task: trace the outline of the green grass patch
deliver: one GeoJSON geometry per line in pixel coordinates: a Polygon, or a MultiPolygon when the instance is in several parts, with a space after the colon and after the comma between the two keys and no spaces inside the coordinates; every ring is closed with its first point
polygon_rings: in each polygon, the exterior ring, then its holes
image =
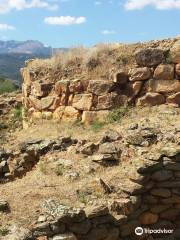
{"type": "Polygon", "coordinates": [[[15,107],[13,110],[12,109],[14,119],[17,120],[21,120],[22,118],[22,107],[20,106],[15,107]]]}
{"type": "Polygon", "coordinates": [[[102,129],[105,124],[105,122],[95,121],[94,121],[91,126],[94,131],[97,131],[102,129]]]}
{"type": "Polygon", "coordinates": [[[17,88],[13,82],[11,80],[5,79],[0,78],[0,94],[9,93],[15,91],[17,88]]]}
{"type": "Polygon", "coordinates": [[[124,107],[120,107],[115,109],[111,111],[107,117],[107,123],[109,123],[120,122],[123,117],[128,113],[129,109],[129,107],[127,106],[122,106],[124,107]]]}
{"type": "Polygon", "coordinates": [[[0,227],[0,236],[4,236],[8,235],[10,231],[5,227],[0,227]]]}

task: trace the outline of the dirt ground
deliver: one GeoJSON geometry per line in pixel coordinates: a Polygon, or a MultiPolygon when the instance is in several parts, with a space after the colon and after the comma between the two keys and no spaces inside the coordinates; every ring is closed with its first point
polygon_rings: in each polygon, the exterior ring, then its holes
{"type": "MultiPolygon", "coordinates": [[[[79,199],[77,195],[77,190],[90,186],[94,188],[95,196],[100,199],[104,199],[106,198],[99,189],[98,179],[101,178],[108,183],[113,182],[114,185],[124,183],[127,179],[125,168],[130,168],[131,164],[127,162],[121,164],[110,168],[104,168],[98,165],[92,165],[87,158],[80,154],[74,154],[72,150],[68,152],[56,152],[50,153],[43,157],[35,167],[22,178],[0,185],[0,197],[7,200],[12,208],[10,214],[0,215],[0,226],[6,226],[14,223],[18,223],[26,227],[36,220],[43,200],[50,198],[54,198],[59,200],[64,204],[84,207],[86,204],[84,199],[79,199]],[[51,164],[62,158],[66,160],[71,160],[73,171],[77,171],[80,172],[80,176],[77,180],[72,181],[63,176],[55,174],[54,170],[51,164]],[[88,172],[91,167],[95,168],[95,173],[90,173],[88,172]]],[[[162,129],[166,129],[174,127],[180,128],[180,119],[179,117],[180,109],[170,106],[163,105],[149,108],[142,108],[131,109],[125,117],[118,123],[105,125],[99,129],[94,130],[91,126],[87,127],[74,125],[58,124],[47,122],[40,122],[28,129],[24,130],[18,130],[11,134],[9,141],[4,144],[5,148],[13,149],[18,144],[27,140],[36,139],[54,139],[60,136],[70,136],[77,139],[88,139],[96,143],[107,129],[114,129],[120,133],[126,129],[130,124],[139,122],[146,119],[149,119],[151,123],[159,123],[162,129]]]]}

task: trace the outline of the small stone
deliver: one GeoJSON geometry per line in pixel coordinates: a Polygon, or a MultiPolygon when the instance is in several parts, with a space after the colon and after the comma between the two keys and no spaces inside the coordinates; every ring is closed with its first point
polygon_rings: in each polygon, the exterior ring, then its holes
{"type": "Polygon", "coordinates": [[[109,214],[109,210],[107,206],[101,205],[99,206],[90,206],[85,209],[86,216],[89,218],[95,218],[93,217],[103,216],[109,214]]]}
{"type": "Polygon", "coordinates": [[[53,237],[52,240],[77,240],[76,236],[72,233],[66,233],[64,234],[60,234],[53,237]]]}
{"type": "Polygon", "coordinates": [[[165,205],[161,204],[158,204],[153,206],[150,208],[150,210],[153,214],[154,213],[158,214],[170,208],[172,205],[170,204],[165,205]]]}
{"type": "Polygon", "coordinates": [[[144,225],[149,225],[153,224],[157,222],[159,217],[157,214],[149,212],[146,212],[142,214],[139,219],[140,223],[144,225]]]}
{"type": "Polygon", "coordinates": [[[171,195],[171,191],[167,189],[161,188],[155,188],[151,190],[151,194],[154,196],[164,197],[165,198],[169,198],[171,195]]]}
{"type": "Polygon", "coordinates": [[[173,177],[173,175],[172,171],[165,170],[162,170],[158,171],[152,174],[151,178],[156,181],[161,182],[161,181],[165,181],[173,177]]]}
{"type": "Polygon", "coordinates": [[[160,214],[160,218],[172,221],[176,219],[176,218],[179,214],[180,211],[177,209],[172,208],[170,209],[169,209],[165,211],[160,214]]]}

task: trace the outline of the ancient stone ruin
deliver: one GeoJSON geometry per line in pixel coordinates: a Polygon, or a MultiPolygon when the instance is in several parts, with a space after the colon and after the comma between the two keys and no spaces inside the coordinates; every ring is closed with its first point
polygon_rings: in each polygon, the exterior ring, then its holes
{"type": "Polygon", "coordinates": [[[54,80],[52,75],[47,81],[46,76],[41,76],[41,72],[34,72],[28,65],[21,71],[23,80],[23,102],[25,107],[28,111],[27,115],[34,119],[48,119],[71,121],[81,120],[84,123],[89,123],[95,121],[95,120],[104,121],[110,110],[123,106],[129,105],[146,106],[153,106],[167,103],[180,105],[180,57],[179,53],[180,45],[180,41],[177,41],[169,50],[157,48],[148,48],[139,50],[134,53],[135,63],[133,66],[129,66],[128,71],[127,70],[118,69],[111,79],[103,79],[87,80],[76,79],[72,80],[64,79],[54,80]]]}
{"type": "MultiPolygon", "coordinates": [[[[35,71],[30,62],[21,71],[23,82],[23,120],[29,124],[29,128],[20,131],[12,138],[0,148],[0,189],[3,193],[0,199],[0,219],[8,220],[10,226],[6,235],[0,235],[0,239],[5,240],[180,240],[180,126],[178,121],[180,112],[180,40],[175,40],[171,45],[161,48],[155,43],[154,47],[138,49],[134,54],[135,63],[117,70],[107,79],[85,79],[78,78],[72,79],[55,77],[49,68],[43,73],[42,69],[35,71]],[[88,125],[96,121],[103,122],[114,109],[122,108],[130,105],[134,107],[129,115],[124,118],[124,122],[106,123],[101,130],[93,132],[89,137],[88,135],[92,127],[88,125]],[[34,131],[39,131],[40,125],[45,126],[56,126],[59,136],[47,138],[42,134],[36,135],[34,131]],[[64,122],[68,123],[67,127],[78,133],[67,136],[59,126],[65,126],[64,122]],[[13,216],[16,216],[21,224],[12,227],[13,216]],[[8,187],[14,191],[17,185],[16,194],[9,194],[8,187]],[[18,215],[20,205],[22,217],[18,215]],[[43,119],[52,121],[37,121],[43,119]],[[22,221],[27,221],[22,227],[22,221]],[[73,122],[78,124],[69,124],[73,122]]],[[[0,107],[7,106],[8,113],[11,106],[16,106],[15,97],[12,104],[3,98],[0,102],[0,107]]],[[[2,112],[7,119],[7,113],[2,112]]],[[[0,233],[4,233],[0,226],[0,233]]]]}

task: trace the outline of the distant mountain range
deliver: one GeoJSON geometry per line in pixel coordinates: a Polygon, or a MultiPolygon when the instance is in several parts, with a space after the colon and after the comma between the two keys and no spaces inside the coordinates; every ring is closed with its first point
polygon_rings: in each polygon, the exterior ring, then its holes
{"type": "Polygon", "coordinates": [[[49,57],[56,52],[61,50],[62,51],[66,51],[69,49],[63,48],[55,49],[49,46],[47,46],[42,43],[38,41],[31,40],[23,41],[17,41],[11,40],[9,41],[0,41],[0,76],[4,76],[5,78],[9,78],[13,80],[18,80],[19,82],[20,78],[19,69],[24,66],[24,64],[25,60],[33,58],[45,58],[49,57]]]}

